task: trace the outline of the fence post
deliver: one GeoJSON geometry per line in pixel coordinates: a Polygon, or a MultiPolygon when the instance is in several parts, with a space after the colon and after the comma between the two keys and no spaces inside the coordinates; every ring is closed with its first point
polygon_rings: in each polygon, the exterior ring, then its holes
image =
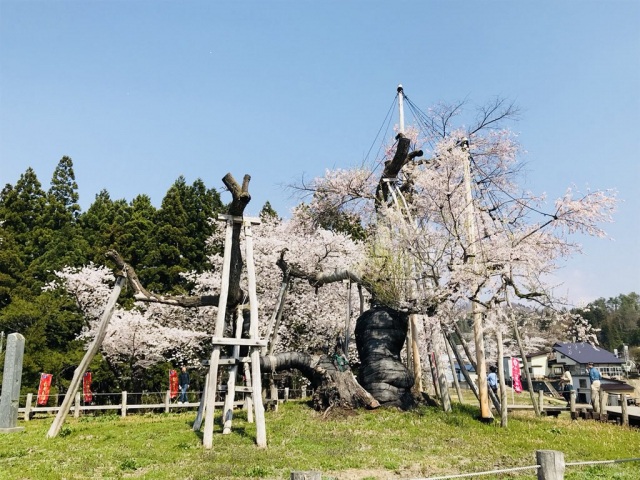
{"type": "Polygon", "coordinates": [[[576,409],[576,391],[571,389],[570,394],[570,406],[571,418],[575,420],[577,418],[576,409]]]}
{"type": "Polygon", "coordinates": [[[284,396],[283,401],[286,402],[288,401],[289,397],[289,389],[290,388],[286,387],[284,389],[284,396]]]}
{"type": "Polygon", "coordinates": [[[538,402],[539,410],[541,414],[543,413],[544,405],[544,392],[543,390],[539,390],[538,393],[538,402]]]}
{"type": "Polygon", "coordinates": [[[622,417],[622,425],[627,426],[629,425],[629,420],[628,415],[626,394],[620,394],[621,415],[622,417]]]}
{"type": "Polygon", "coordinates": [[[313,471],[293,471],[291,473],[290,480],[321,480],[321,472],[313,471]]]}
{"type": "Polygon", "coordinates": [[[77,391],[75,397],[74,414],[74,418],[79,418],[80,414],[80,405],[81,399],[79,391],[78,393],[77,391]]]}
{"type": "Polygon", "coordinates": [[[270,399],[274,401],[275,401],[276,409],[277,412],[278,393],[278,390],[276,385],[274,381],[272,379],[270,382],[270,399]]]}
{"type": "Polygon", "coordinates": [[[602,421],[607,421],[607,407],[606,409],[608,402],[608,393],[601,388],[599,394],[599,420],[602,421]]]}
{"type": "Polygon", "coordinates": [[[121,406],[121,417],[126,417],[127,407],[127,393],[126,391],[122,391],[121,406]]]}
{"type": "Polygon", "coordinates": [[[537,473],[537,480],[564,480],[565,463],[563,453],[559,451],[549,450],[537,450],[536,455],[537,464],[539,467],[537,473]]]}
{"type": "Polygon", "coordinates": [[[28,393],[26,399],[25,409],[24,414],[24,421],[29,421],[30,419],[30,413],[32,406],[33,393],[28,393]]]}
{"type": "Polygon", "coordinates": [[[167,390],[165,396],[165,413],[169,413],[170,407],[171,391],[169,390],[167,390]]]}
{"type": "Polygon", "coordinates": [[[247,412],[247,422],[250,423],[254,423],[253,408],[253,404],[252,399],[250,395],[245,395],[244,399],[243,410],[244,408],[247,412]]]}

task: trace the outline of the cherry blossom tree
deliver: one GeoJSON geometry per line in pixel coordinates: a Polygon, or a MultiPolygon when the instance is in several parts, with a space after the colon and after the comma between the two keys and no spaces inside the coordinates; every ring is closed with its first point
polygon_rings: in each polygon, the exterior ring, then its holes
{"type": "Polygon", "coordinates": [[[570,236],[576,233],[603,237],[602,223],[610,220],[616,204],[614,191],[588,191],[583,193],[571,188],[549,208],[543,195],[535,195],[519,188],[520,147],[514,134],[500,125],[516,113],[512,105],[497,101],[480,110],[477,122],[467,129],[453,129],[453,119],[462,106],[436,108],[420,121],[421,129],[398,134],[395,143],[380,162],[355,168],[326,171],[325,175],[297,188],[311,195],[308,210],[317,222],[341,214],[357,217],[371,233],[367,239],[369,258],[363,274],[373,286],[374,295],[394,309],[437,317],[444,326],[453,319],[438,314],[452,305],[473,305],[480,326],[475,339],[479,352],[480,382],[484,380],[484,356],[482,334],[482,315],[514,298],[550,307],[563,303],[555,296],[547,278],[558,268],[560,260],[580,251],[580,247],[570,236]]]}
{"type": "MultiPolygon", "coordinates": [[[[548,210],[544,198],[519,189],[520,148],[512,132],[497,127],[514,112],[513,107],[498,102],[480,111],[478,122],[468,129],[453,129],[452,120],[459,107],[434,109],[424,128],[398,134],[381,162],[350,169],[327,170],[324,176],[297,188],[312,194],[309,203],[296,209],[291,220],[264,219],[255,229],[254,242],[261,335],[271,339],[270,354],[263,357],[263,368],[275,370],[294,367],[306,374],[318,389],[329,394],[317,399],[320,407],[342,404],[371,406],[376,404],[353,384],[335,395],[338,376],[332,374],[341,369],[330,354],[375,362],[376,368],[361,368],[360,382],[386,403],[408,405],[413,377],[402,365],[396,334],[385,330],[390,324],[406,335],[408,314],[422,315],[420,347],[422,356],[443,342],[439,328],[448,329],[456,319],[450,312],[473,305],[480,317],[501,326],[505,317],[491,314],[514,298],[552,307],[558,303],[546,278],[558,268],[558,261],[580,251],[579,245],[570,239],[574,233],[605,236],[600,224],[610,220],[616,201],[612,192],[590,191],[581,194],[572,188],[548,210]],[[361,327],[344,313],[350,304],[349,281],[368,291],[373,309],[361,316],[361,327]],[[365,241],[354,241],[349,235],[321,228],[345,218],[358,223],[366,233],[365,241]],[[358,334],[372,328],[386,331],[374,339],[358,334]],[[368,349],[378,341],[390,341],[384,352],[368,349]],[[356,348],[341,352],[355,329],[356,348]],[[392,363],[379,360],[385,354],[392,363]],[[391,379],[384,370],[396,372],[391,379]]],[[[122,334],[113,332],[105,349],[112,358],[131,357],[140,365],[187,350],[204,352],[218,303],[222,257],[211,257],[212,271],[188,276],[197,285],[190,296],[175,297],[148,292],[129,267],[128,278],[136,300],[146,305],[115,315],[122,334]]],[[[110,280],[108,271],[92,266],[76,281],[71,277],[82,272],[60,272],[60,277],[92,319],[100,308],[82,295],[91,276],[98,297],[110,280]]],[[[241,250],[242,234],[234,225],[231,288],[226,311],[246,304],[241,250]]],[[[231,215],[242,216],[249,201],[248,175],[240,186],[228,174],[224,180],[232,194],[231,215]]],[[[476,341],[481,369],[484,365],[484,346],[476,341]]],[[[112,254],[118,268],[126,267],[124,260],[112,254]]],[[[221,244],[222,238],[216,234],[208,241],[221,244]]]]}
{"type": "MultiPolygon", "coordinates": [[[[355,322],[346,321],[344,311],[351,310],[349,321],[359,309],[346,309],[347,303],[357,302],[342,283],[332,283],[340,276],[335,269],[349,264],[356,272],[364,257],[362,245],[346,235],[322,229],[310,229],[300,221],[283,221],[267,217],[256,229],[254,239],[254,257],[258,282],[259,312],[262,318],[269,318],[277,307],[283,274],[278,265],[292,273],[286,287],[290,292],[282,309],[284,319],[273,338],[272,354],[264,358],[265,368],[276,370],[290,368],[290,351],[317,353],[304,358],[307,366],[302,369],[321,390],[330,392],[330,398],[320,392],[317,407],[323,408],[340,403],[346,405],[352,403],[376,406],[375,400],[355,382],[347,368],[337,368],[333,354],[338,340],[342,346],[350,336],[355,322]],[[339,383],[344,393],[335,395],[335,383],[339,383]],[[318,287],[328,282],[326,289],[318,287]]],[[[147,291],[140,282],[135,271],[114,251],[107,255],[127,277],[137,304],[131,309],[118,308],[112,318],[103,346],[104,355],[115,364],[124,362],[140,368],[164,359],[182,362],[193,362],[211,348],[206,344],[212,333],[212,324],[218,307],[222,258],[215,255],[211,257],[212,270],[203,274],[184,274],[196,286],[190,296],[162,295],[147,291]]],[[[66,269],[57,273],[57,286],[61,285],[74,295],[87,320],[87,328],[81,338],[93,338],[113,274],[104,267],[90,265],[81,269],[66,269]]],[[[248,310],[244,287],[247,281],[242,270],[237,268],[234,303],[248,310]]],[[[272,336],[269,327],[274,328],[273,323],[262,321],[260,327],[262,336],[272,336]]],[[[243,236],[239,235],[233,239],[233,250],[242,251],[243,236]]],[[[222,240],[218,233],[208,240],[216,244],[222,240]]]]}
{"type": "MultiPolygon", "coordinates": [[[[196,364],[208,347],[207,342],[211,334],[209,317],[212,309],[185,309],[167,305],[138,303],[134,308],[128,309],[121,306],[117,307],[107,328],[107,332],[101,348],[103,356],[115,372],[122,371],[124,366],[135,376],[142,375],[145,368],[162,361],[172,361],[177,364],[196,364]]],[[[103,311],[115,278],[111,270],[104,266],[90,264],[81,268],[68,268],[55,272],[57,279],[46,286],[45,289],[63,288],[74,297],[78,306],[84,315],[86,324],[78,340],[88,341],[94,338],[103,311]]]]}

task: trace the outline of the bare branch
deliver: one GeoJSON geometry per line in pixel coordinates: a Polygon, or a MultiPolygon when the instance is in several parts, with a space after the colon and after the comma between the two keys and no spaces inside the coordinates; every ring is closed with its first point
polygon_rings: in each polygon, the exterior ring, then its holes
{"type": "Polygon", "coordinates": [[[507,103],[506,99],[502,98],[496,97],[493,102],[478,108],[478,113],[476,121],[476,124],[469,129],[468,134],[470,136],[482,129],[487,128],[498,128],[501,121],[508,119],[514,120],[518,118],[520,111],[514,102],[507,103]]]}
{"type": "Polygon", "coordinates": [[[141,283],[134,269],[124,261],[117,251],[113,250],[108,250],[105,255],[116,264],[117,268],[122,271],[134,293],[134,298],[139,301],[164,304],[188,308],[210,306],[218,306],[219,302],[219,295],[183,296],[159,295],[148,291],[141,283]]]}
{"type": "Polygon", "coordinates": [[[280,252],[280,257],[276,263],[279,268],[286,274],[292,278],[299,278],[308,281],[311,286],[318,288],[326,284],[346,280],[351,280],[352,282],[364,287],[367,291],[371,292],[370,285],[363,280],[359,275],[347,269],[341,270],[336,270],[332,272],[316,272],[310,273],[302,269],[299,265],[287,262],[284,258],[287,249],[285,248],[280,252]]]}

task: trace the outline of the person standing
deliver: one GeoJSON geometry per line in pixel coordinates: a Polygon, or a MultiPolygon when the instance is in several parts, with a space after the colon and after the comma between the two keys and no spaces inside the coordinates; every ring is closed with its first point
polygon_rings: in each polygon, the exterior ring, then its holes
{"type": "Polygon", "coordinates": [[[498,378],[496,373],[496,369],[497,370],[495,366],[490,366],[489,371],[490,369],[490,372],[487,377],[488,386],[490,387],[493,392],[497,395],[498,385],[498,378]]]}
{"type": "Polygon", "coordinates": [[[593,363],[589,362],[587,367],[591,384],[591,401],[594,413],[600,413],[600,394],[601,380],[602,376],[598,368],[594,367],[593,363]]]}
{"type": "Polygon", "coordinates": [[[563,374],[560,380],[560,385],[563,386],[563,396],[567,402],[567,406],[569,406],[571,393],[573,389],[573,382],[571,374],[565,365],[563,374]]]}
{"type": "Polygon", "coordinates": [[[181,371],[179,375],[179,382],[180,394],[178,402],[180,404],[188,402],[187,395],[187,390],[189,386],[190,380],[189,375],[185,366],[182,366],[181,371]]]}

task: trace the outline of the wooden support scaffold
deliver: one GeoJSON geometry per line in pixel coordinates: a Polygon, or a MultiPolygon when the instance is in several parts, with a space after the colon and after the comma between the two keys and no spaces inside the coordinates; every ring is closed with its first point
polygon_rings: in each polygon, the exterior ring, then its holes
{"type": "Polygon", "coordinates": [[[247,404],[249,421],[255,415],[257,446],[263,448],[267,446],[264,408],[262,397],[260,362],[261,348],[266,347],[267,342],[259,339],[258,326],[258,306],[251,226],[261,224],[259,219],[219,214],[218,218],[226,223],[225,241],[221,288],[214,336],[212,340],[213,346],[210,362],[210,369],[204,396],[202,400],[204,407],[204,421],[203,446],[210,450],[213,445],[214,411],[218,379],[218,368],[223,365],[229,366],[229,377],[223,413],[223,433],[231,433],[234,397],[236,392],[252,393],[247,404]],[[248,281],[248,289],[250,317],[249,339],[241,338],[243,319],[241,306],[235,313],[236,324],[233,337],[224,337],[224,330],[231,264],[233,223],[242,223],[245,239],[245,259],[248,281]],[[236,386],[236,378],[239,364],[243,364],[246,386],[236,386]],[[233,346],[232,356],[228,358],[220,358],[222,346],[233,346]],[[248,347],[250,355],[241,359],[239,355],[241,346],[248,347]]]}

